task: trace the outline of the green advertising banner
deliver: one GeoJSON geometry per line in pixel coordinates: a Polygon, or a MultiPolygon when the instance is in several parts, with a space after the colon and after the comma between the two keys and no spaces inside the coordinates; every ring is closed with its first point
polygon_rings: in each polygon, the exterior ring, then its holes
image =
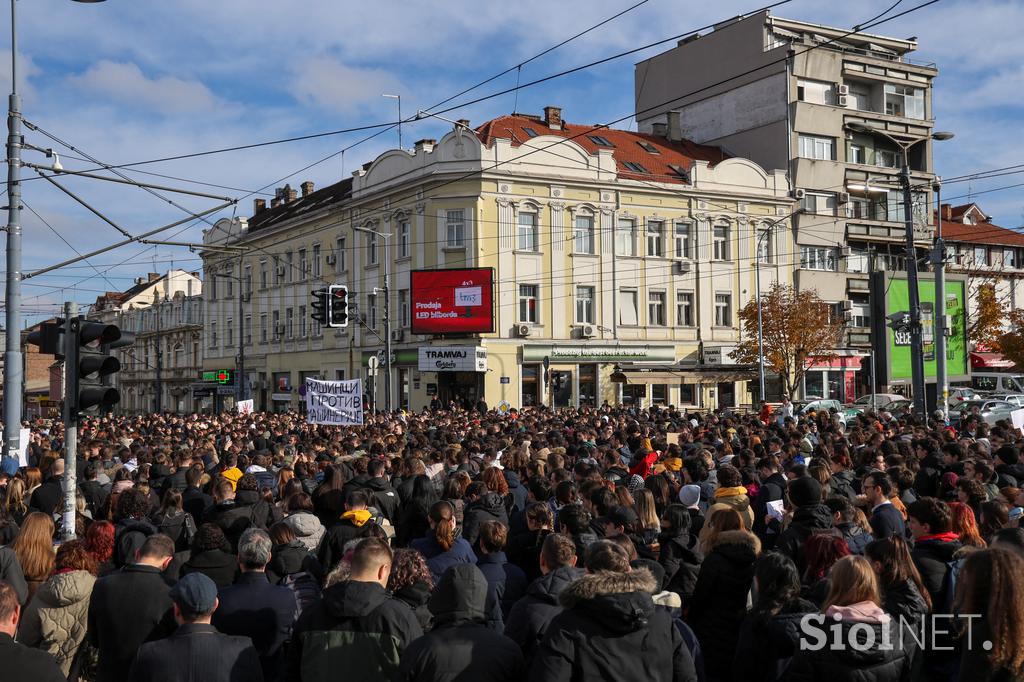
{"type": "MultiPolygon", "coordinates": [[[[950,380],[969,375],[969,357],[966,340],[966,281],[956,279],[947,280],[945,287],[945,300],[941,306],[936,300],[934,280],[922,278],[918,283],[921,306],[926,379],[934,380],[936,376],[934,321],[936,315],[944,314],[948,317],[949,333],[946,346],[947,374],[950,380]]],[[[909,332],[897,332],[886,326],[887,351],[889,362],[889,381],[911,380],[912,376],[909,332]]],[[[885,316],[910,311],[908,280],[894,278],[886,282],[887,287],[885,316]]]]}

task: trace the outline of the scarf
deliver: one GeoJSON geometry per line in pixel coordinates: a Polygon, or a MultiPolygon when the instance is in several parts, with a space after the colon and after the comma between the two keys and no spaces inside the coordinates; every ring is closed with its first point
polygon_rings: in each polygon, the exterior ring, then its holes
{"type": "Polygon", "coordinates": [[[362,527],[371,517],[371,511],[364,509],[360,510],[353,510],[344,512],[341,517],[342,520],[350,520],[356,527],[362,527]]]}
{"type": "Polygon", "coordinates": [[[724,487],[718,488],[715,492],[715,500],[724,497],[729,497],[743,495],[747,495],[747,489],[742,486],[738,486],[734,487],[724,487]]]}
{"type": "Polygon", "coordinates": [[[923,536],[917,538],[917,542],[933,540],[941,542],[951,542],[959,540],[959,534],[951,531],[942,533],[923,536]]]}

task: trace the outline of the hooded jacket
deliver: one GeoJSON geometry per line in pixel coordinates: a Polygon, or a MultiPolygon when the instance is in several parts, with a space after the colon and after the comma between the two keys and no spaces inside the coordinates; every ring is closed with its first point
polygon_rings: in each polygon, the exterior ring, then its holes
{"type": "Polygon", "coordinates": [[[668,611],[655,607],[651,594],[657,586],[649,571],[640,569],[625,573],[602,571],[586,575],[562,591],[558,600],[565,609],[552,620],[532,662],[529,678],[532,682],[546,682],[560,680],[670,682],[695,682],[697,678],[692,657],[668,611]]]}
{"type": "Polygon", "coordinates": [[[342,557],[344,553],[344,547],[349,541],[359,538],[368,537],[371,529],[375,524],[371,519],[371,511],[363,509],[347,511],[342,514],[340,521],[333,525],[324,534],[318,550],[318,559],[325,572],[329,572],[342,557]]]}
{"type": "Polygon", "coordinates": [[[911,556],[921,576],[922,582],[929,593],[934,609],[940,612],[947,606],[941,603],[943,599],[943,586],[950,563],[954,561],[956,553],[961,549],[962,545],[959,540],[946,541],[938,539],[918,540],[911,551],[911,556]]]}
{"type": "Polygon", "coordinates": [[[782,679],[790,660],[799,644],[800,636],[800,621],[805,614],[818,611],[816,605],[803,599],[798,598],[783,606],[777,614],[769,616],[754,612],[748,613],[742,624],[735,654],[732,679],[736,682],[773,682],[782,679]]]}
{"type": "Polygon", "coordinates": [[[659,556],[658,561],[665,571],[664,589],[677,593],[687,604],[693,594],[703,558],[697,546],[696,538],[687,532],[676,534],[662,534],[659,540],[659,556]]]}
{"type": "Polygon", "coordinates": [[[288,654],[289,679],[305,682],[326,682],[336,680],[343,670],[345,679],[362,680],[392,679],[397,672],[403,650],[423,632],[413,612],[404,604],[391,596],[377,583],[346,581],[331,586],[324,591],[322,600],[305,610],[294,627],[288,654]]]}
{"type": "Polygon", "coordinates": [[[565,566],[556,569],[534,580],[527,589],[526,594],[514,604],[506,619],[504,634],[518,644],[527,660],[531,659],[537,646],[542,639],[551,620],[563,610],[558,600],[559,596],[570,584],[583,577],[586,573],[582,569],[570,566],[565,566]]]}
{"type": "Polygon", "coordinates": [[[317,581],[321,583],[323,573],[322,568],[314,555],[310,553],[302,543],[297,539],[288,543],[274,546],[271,557],[266,569],[267,576],[271,583],[278,584],[283,577],[307,570],[317,581]]]}
{"type": "Polygon", "coordinates": [[[136,552],[140,549],[149,536],[157,533],[158,529],[149,519],[143,518],[125,520],[118,524],[115,531],[115,545],[113,559],[115,566],[120,567],[135,561],[136,552]]]}
{"type": "Polygon", "coordinates": [[[823,504],[818,504],[799,507],[795,510],[792,521],[789,526],[780,536],[774,549],[784,554],[793,560],[801,576],[805,572],[806,566],[804,548],[807,539],[813,534],[827,532],[838,534],[834,527],[833,516],[830,508],[823,504]]]}
{"type": "Polygon", "coordinates": [[[397,522],[399,518],[400,502],[398,495],[392,488],[389,481],[382,477],[368,479],[360,486],[369,492],[375,507],[380,510],[384,517],[393,523],[397,522]]]}
{"type": "Polygon", "coordinates": [[[874,539],[872,535],[864,531],[858,524],[851,522],[842,522],[835,527],[841,532],[851,553],[858,555],[863,555],[865,547],[874,539]]]}
{"type": "Polygon", "coordinates": [[[462,536],[471,546],[475,546],[479,533],[480,527],[484,522],[492,520],[499,521],[508,528],[509,521],[503,497],[495,492],[487,492],[478,499],[468,504],[464,512],[464,518],[462,530],[462,536]]]}
{"type": "Polygon", "coordinates": [[[509,489],[509,493],[513,499],[512,509],[520,512],[525,511],[528,499],[528,492],[526,488],[522,483],[517,473],[505,468],[502,472],[509,489]]]}
{"type": "Polygon", "coordinates": [[[711,511],[720,505],[723,505],[733,509],[739,513],[744,521],[744,527],[748,529],[752,529],[754,522],[754,512],[751,506],[750,499],[745,488],[741,486],[729,488],[718,488],[715,492],[714,501],[709,510],[709,516],[711,511]]]}
{"type": "Polygon", "coordinates": [[[491,611],[495,616],[500,617],[502,625],[512,606],[526,593],[527,583],[525,573],[517,565],[509,563],[504,552],[500,551],[489,554],[481,554],[478,559],[477,564],[487,581],[488,585],[488,605],[494,607],[491,611]]]}
{"type": "Polygon", "coordinates": [[[91,594],[96,578],[85,570],[60,572],[51,576],[38,590],[23,614],[18,629],[18,641],[23,644],[43,650],[53,655],[65,675],[69,674],[74,657],[85,638],[88,624],[88,611],[91,594]]]}
{"type": "Polygon", "coordinates": [[[430,633],[413,641],[403,653],[397,680],[412,682],[514,682],[522,679],[525,668],[522,654],[513,642],[485,626],[485,607],[488,597],[488,582],[479,569],[469,564],[452,566],[445,573],[428,603],[429,608],[434,617],[434,628],[430,633]]]}
{"type": "Polygon", "coordinates": [[[326,531],[323,525],[315,514],[305,511],[298,511],[284,518],[283,522],[290,527],[298,540],[311,552],[317,551],[326,531]]]}
{"type": "Polygon", "coordinates": [[[429,534],[424,537],[413,541],[409,546],[425,556],[435,586],[439,583],[445,571],[451,566],[462,563],[476,564],[477,558],[469,543],[464,538],[456,538],[452,547],[446,551],[442,548],[433,535],[429,534]]]}
{"type": "Polygon", "coordinates": [[[431,589],[425,581],[418,581],[393,591],[394,597],[407,605],[414,613],[424,632],[429,630],[433,617],[427,606],[431,593],[431,589]]]}

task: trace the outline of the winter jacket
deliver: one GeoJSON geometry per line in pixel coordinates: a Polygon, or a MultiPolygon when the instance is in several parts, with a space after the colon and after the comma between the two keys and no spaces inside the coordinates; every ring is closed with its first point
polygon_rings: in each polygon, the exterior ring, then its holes
{"type": "Polygon", "coordinates": [[[379,509],[383,516],[393,523],[398,522],[401,505],[398,495],[385,477],[369,478],[361,487],[371,495],[371,505],[379,509]]]}
{"type": "Polygon", "coordinates": [[[194,487],[189,487],[182,494],[182,504],[184,511],[192,515],[194,522],[197,527],[203,522],[206,511],[213,506],[213,498],[198,488],[194,487]]]}
{"type": "Polygon", "coordinates": [[[49,477],[31,493],[28,507],[30,511],[39,511],[49,515],[52,515],[63,500],[63,493],[61,479],[59,478],[49,477]]]}
{"type": "Polygon", "coordinates": [[[872,533],[875,539],[885,539],[894,536],[905,537],[905,523],[903,518],[898,509],[892,503],[883,503],[873,510],[870,518],[870,522],[872,529],[872,533]]]}
{"type": "Polygon", "coordinates": [[[239,539],[243,532],[254,525],[252,517],[253,509],[252,505],[239,505],[232,499],[211,506],[205,513],[201,523],[214,523],[222,530],[230,543],[232,552],[236,552],[239,539]]]}
{"type": "Polygon", "coordinates": [[[804,550],[806,540],[813,534],[827,532],[839,535],[833,524],[833,515],[829,507],[823,504],[816,504],[797,508],[794,513],[792,521],[789,526],[779,537],[775,549],[793,560],[801,576],[806,568],[804,550]]]}
{"type": "Polygon", "coordinates": [[[754,572],[754,563],[760,550],[760,543],[756,536],[746,531],[725,531],[719,535],[712,549],[703,559],[686,618],[700,641],[704,656],[706,670],[709,678],[729,679],[741,624],[745,615],[754,572]]]}
{"type": "Polygon", "coordinates": [[[167,535],[175,544],[175,552],[186,551],[190,545],[197,528],[190,514],[183,511],[175,514],[166,514],[153,519],[158,532],[167,535]]]}
{"type": "Polygon", "coordinates": [[[285,576],[304,571],[309,572],[318,582],[322,582],[323,570],[321,566],[314,555],[307,551],[305,546],[297,539],[285,544],[273,546],[271,559],[266,568],[267,576],[271,583],[278,584],[285,576]]]}
{"type": "Polygon", "coordinates": [[[585,570],[570,566],[560,567],[533,581],[528,587],[525,595],[514,604],[505,621],[504,635],[518,644],[527,660],[531,660],[536,648],[544,636],[551,620],[564,609],[558,601],[560,593],[572,583],[585,575],[585,570]]]}
{"type": "Polygon", "coordinates": [[[649,571],[636,570],[628,573],[602,571],[582,577],[560,592],[559,601],[565,610],[553,618],[532,662],[528,679],[532,682],[547,682],[577,680],[619,682],[696,682],[696,674],[691,654],[667,610],[655,607],[651,594],[657,586],[649,571]]]}
{"type": "Polygon", "coordinates": [[[389,680],[397,674],[402,651],[423,632],[414,614],[405,604],[389,595],[378,583],[346,581],[331,586],[324,591],[322,600],[305,610],[295,625],[288,651],[288,680],[296,682],[333,682],[341,675],[350,680],[389,680]]]}
{"type": "Polygon", "coordinates": [[[479,535],[480,526],[486,521],[495,520],[508,527],[509,521],[503,497],[495,492],[487,492],[478,499],[471,502],[465,507],[462,531],[462,537],[474,547],[479,535]]]}
{"type": "Polygon", "coordinates": [[[157,528],[149,519],[140,518],[136,519],[129,519],[119,522],[115,530],[115,545],[113,559],[115,566],[120,567],[134,562],[136,558],[136,553],[143,545],[148,537],[158,532],[157,528]]]}
{"type": "Polygon", "coordinates": [[[499,551],[491,554],[481,554],[478,558],[477,565],[486,579],[488,586],[487,613],[488,625],[499,632],[503,632],[505,618],[515,602],[525,594],[527,583],[525,574],[519,567],[509,563],[504,552],[499,551]]]}
{"type": "Polygon", "coordinates": [[[955,554],[963,547],[959,540],[945,541],[937,539],[918,540],[911,551],[911,556],[921,576],[922,582],[929,593],[935,612],[949,613],[943,609],[949,606],[942,603],[944,595],[943,590],[947,573],[949,569],[949,564],[955,560],[955,554]]]}
{"type": "Polygon", "coordinates": [[[482,573],[474,565],[462,564],[449,569],[429,601],[429,607],[434,616],[434,627],[431,632],[413,641],[402,654],[400,670],[395,679],[401,682],[515,682],[523,679],[525,668],[522,654],[514,642],[484,626],[488,584],[482,573]]]}
{"type": "Polygon", "coordinates": [[[915,631],[920,632],[920,625],[929,612],[928,606],[913,580],[906,580],[884,588],[882,596],[882,604],[883,610],[895,619],[902,617],[906,623],[915,625],[915,631]]]}
{"type": "Polygon", "coordinates": [[[735,654],[732,679],[736,682],[775,682],[782,679],[800,640],[800,621],[805,614],[818,611],[814,603],[798,598],[784,606],[777,614],[769,616],[751,611],[745,617],[741,627],[735,654]]]}
{"type": "Polygon", "coordinates": [[[284,518],[283,522],[290,527],[298,540],[311,552],[316,552],[324,536],[326,529],[315,514],[305,511],[298,511],[284,518]]]}
{"type": "Polygon", "coordinates": [[[528,530],[511,537],[506,548],[506,553],[510,561],[523,569],[529,583],[542,576],[539,564],[540,554],[545,538],[553,531],[546,529],[532,531],[528,530]]]}
{"type": "MultiPolygon", "coordinates": [[[[753,528],[754,532],[764,541],[767,534],[767,503],[771,501],[783,500],[787,485],[784,475],[776,471],[763,481],[752,504],[755,516],[755,522],[753,528]]],[[[691,532],[700,532],[695,531],[691,527],[691,532]]]]}
{"type": "Polygon", "coordinates": [[[835,527],[841,532],[851,553],[857,555],[863,555],[865,547],[874,539],[872,535],[864,531],[858,524],[850,522],[842,522],[835,527]]]}
{"type": "Polygon", "coordinates": [[[464,538],[457,538],[453,546],[447,552],[439,545],[433,535],[428,535],[412,542],[410,547],[420,552],[425,557],[435,585],[439,583],[442,575],[450,566],[462,563],[469,563],[473,564],[477,563],[477,558],[469,543],[464,538]]]}
{"type": "Polygon", "coordinates": [[[696,538],[688,533],[682,533],[674,535],[662,534],[659,540],[659,556],[658,561],[665,571],[664,589],[674,592],[682,598],[684,604],[688,604],[694,590],[703,558],[697,546],[696,538]]]}
{"type": "Polygon", "coordinates": [[[82,493],[86,501],[86,507],[92,513],[93,518],[97,518],[104,505],[109,494],[109,487],[105,487],[95,480],[84,481],[79,484],[79,489],[82,493]]]}
{"type": "Polygon", "coordinates": [[[371,513],[367,510],[353,510],[342,513],[340,520],[329,528],[324,534],[318,550],[318,559],[325,572],[330,572],[343,556],[345,545],[352,540],[368,537],[375,524],[371,519],[371,513]]]}
{"type": "Polygon", "coordinates": [[[344,503],[345,497],[342,490],[329,490],[325,489],[321,490],[319,488],[313,492],[312,497],[315,513],[321,521],[324,526],[328,527],[337,522],[341,515],[345,510],[344,503]]]}
{"type": "Polygon", "coordinates": [[[272,682],[284,679],[284,646],[291,633],[297,605],[294,593],[290,589],[271,584],[262,572],[246,572],[241,574],[233,585],[218,590],[219,605],[213,616],[212,623],[223,634],[250,638],[259,656],[265,682],[272,682]]]}
{"type": "Polygon", "coordinates": [[[214,549],[192,554],[181,567],[180,576],[195,572],[202,573],[214,581],[218,588],[227,587],[233,583],[238,572],[237,557],[221,549],[214,549]]]}
{"type": "Polygon", "coordinates": [[[121,676],[131,682],[190,682],[195,679],[207,682],[246,682],[263,680],[257,654],[249,638],[230,636],[219,633],[212,625],[200,623],[186,623],[179,626],[169,638],[145,644],[141,647],[128,675],[121,676]]]}
{"type": "Polygon", "coordinates": [[[421,580],[393,591],[393,597],[406,604],[414,613],[420,625],[424,632],[428,631],[433,617],[428,608],[427,604],[431,594],[431,590],[427,583],[421,580]]]}
{"type": "Polygon", "coordinates": [[[0,546],[0,580],[10,585],[13,589],[20,605],[24,606],[29,598],[29,591],[27,583],[19,562],[13,549],[6,546],[0,546]]]}
{"type": "Polygon", "coordinates": [[[708,516],[715,509],[722,505],[724,505],[739,512],[744,521],[744,528],[751,529],[754,523],[754,512],[751,506],[749,497],[746,492],[745,488],[739,486],[731,488],[720,488],[715,491],[715,495],[713,503],[709,508],[708,516]]]}
{"type": "Polygon", "coordinates": [[[855,476],[855,472],[849,469],[845,469],[833,474],[830,478],[829,483],[830,493],[833,495],[846,497],[851,503],[855,503],[857,499],[857,493],[854,486],[855,476]]]}
{"type": "Polygon", "coordinates": [[[283,519],[279,508],[265,500],[259,492],[248,490],[236,492],[235,504],[239,507],[247,510],[249,518],[253,526],[266,530],[270,528],[273,524],[283,519]]]}
{"type": "Polygon", "coordinates": [[[23,644],[43,650],[53,655],[65,675],[69,674],[75,656],[86,636],[89,604],[96,578],[87,571],[79,570],[56,573],[51,576],[37,592],[23,613],[18,628],[18,641],[23,644]]]}
{"type": "Polygon", "coordinates": [[[23,645],[14,641],[12,637],[4,632],[0,632],[0,664],[3,668],[5,682],[66,682],[66,678],[52,657],[41,651],[23,645]]]}

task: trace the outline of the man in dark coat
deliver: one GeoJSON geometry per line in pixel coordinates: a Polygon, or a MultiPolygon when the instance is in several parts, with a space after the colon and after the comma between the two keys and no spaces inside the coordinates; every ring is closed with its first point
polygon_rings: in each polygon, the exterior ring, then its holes
{"type": "Polygon", "coordinates": [[[230,481],[222,478],[214,487],[214,498],[215,504],[206,511],[202,523],[213,523],[221,528],[230,544],[232,552],[237,552],[238,540],[243,532],[254,525],[252,519],[253,506],[243,506],[236,503],[236,492],[230,481]]]}
{"type": "Polygon", "coordinates": [[[469,501],[464,511],[462,537],[475,547],[481,525],[486,521],[492,520],[501,522],[506,528],[510,524],[503,498],[498,492],[489,492],[483,482],[473,482],[467,489],[467,497],[469,501]]]}
{"type": "Polygon", "coordinates": [[[338,521],[328,528],[320,544],[318,552],[318,560],[325,572],[330,572],[334,566],[343,556],[345,545],[352,540],[368,537],[376,524],[372,519],[372,514],[368,509],[370,498],[369,491],[363,490],[352,490],[347,493],[344,504],[345,510],[338,521]]]}
{"type": "Polygon", "coordinates": [[[19,599],[12,586],[0,580],[0,660],[3,670],[3,679],[7,682],[66,682],[66,678],[53,656],[42,650],[25,646],[14,641],[21,615],[19,599]]]}
{"type": "Polygon", "coordinates": [[[64,471],[64,459],[56,459],[51,465],[49,477],[32,493],[28,507],[30,511],[38,511],[52,515],[63,499],[63,491],[61,481],[64,471]]]}
{"type": "Polygon", "coordinates": [[[839,535],[834,527],[832,511],[822,503],[822,489],[817,480],[806,475],[792,480],[789,484],[789,497],[795,508],[792,521],[789,526],[779,537],[774,549],[788,556],[794,561],[801,576],[806,568],[805,561],[804,548],[806,541],[813,533],[828,533],[839,535]]]}
{"type": "Polygon", "coordinates": [[[922,582],[928,591],[936,613],[952,613],[947,586],[947,574],[956,558],[954,555],[963,547],[956,533],[952,529],[952,517],[948,504],[935,498],[925,497],[908,506],[908,526],[914,538],[914,546],[911,552],[912,559],[920,574],[922,582]]]}
{"type": "Polygon", "coordinates": [[[587,556],[587,574],[562,591],[559,600],[565,609],[552,620],[532,662],[529,678],[532,682],[547,682],[557,680],[603,680],[655,682],[695,682],[697,678],[692,657],[668,610],[656,608],[651,597],[656,585],[650,572],[642,569],[630,570],[628,553],[615,543],[601,540],[592,545],[587,556]]]}
{"type": "Polygon", "coordinates": [[[95,519],[97,518],[105,503],[109,494],[109,486],[102,485],[98,480],[100,464],[96,461],[90,461],[85,464],[84,471],[84,480],[79,484],[79,488],[86,502],[86,506],[95,519]]]}
{"type": "Polygon", "coordinates": [[[213,581],[199,572],[184,577],[170,591],[177,628],[170,637],[142,645],[131,669],[128,682],[173,682],[199,680],[206,682],[259,682],[264,679],[257,652],[249,638],[221,634],[211,623],[211,619],[218,606],[217,589],[213,581]]]}
{"type": "Polygon", "coordinates": [[[786,478],[780,473],[777,461],[770,457],[764,457],[757,462],[757,470],[761,481],[761,485],[752,503],[755,518],[753,531],[767,548],[773,546],[777,531],[773,529],[771,536],[771,542],[767,542],[769,535],[769,522],[767,510],[768,502],[783,500],[787,485],[786,478]]]}
{"type": "Polygon", "coordinates": [[[478,682],[515,682],[522,679],[525,671],[524,657],[515,643],[485,626],[485,609],[489,585],[480,570],[471,564],[459,564],[446,570],[427,605],[434,617],[432,632],[412,641],[403,653],[399,673],[395,679],[401,682],[452,682],[459,680],[478,682]]]}
{"type": "Polygon", "coordinates": [[[268,534],[261,529],[251,528],[244,532],[239,542],[238,563],[241,572],[233,585],[222,589],[219,595],[220,605],[213,617],[212,624],[222,633],[250,638],[259,656],[265,682],[275,682],[285,678],[284,644],[290,636],[297,606],[295,595],[289,588],[270,584],[265,571],[271,557],[272,543],[268,534]]]}
{"type": "Polygon", "coordinates": [[[140,549],[134,563],[127,564],[122,570],[97,580],[93,589],[88,612],[88,636],[92,645],[99,650],[98,682],[111,682],[124,680],[142,643],[166,637],[174,628],[172,605],[168,587],[161,574],[174,556],[174,542],[163,534],[155,534],[148,537],[140,549]]]}
{"type": "Polygon", "coordinates": [[[526,576],[521,568],[508,562],[504,550],[507,540],[507,529],[495,520],[483,523],[479,539],[479,548],[477,564],[488,583],[488,623],[499,632],[503,632],[505,618],[512,607],[525,593],[527,585],[526,576]]]}
{"type": "Polygon", "coordinates": [[[894,536],[905,537],[906,530],[902,515],[890,501],[890,497],[893,491],[893,485],[890,478],[886,474],[876,471],[865,476],[863,481],[862,488],[872,509],[870,520],[873,535],[875,539],[885,539],[894,536]]]}
{"type": "Polygon", "coordinates": [[[398,495],[392,487],[385,475],[385,462],[379,458],[369,462],[367,473],[369,477],[361,486],[368,491],[371,497],[371,506],[375,507],[393,524],[397,523],[400,510],[400,500],[398,495]]]}
{"type": "Polygon", "coordinates": [[[360,680],[391,679],[397,673],[402,653],[411,641],[422,635],[422,629],[412,610],[386,591],[393,555],[387,543],[376,538],[365,538],[358,544],[352,556],[350,578],[325,589],[321,601],[305,609],[296,624],[288,651],[288,680],[292,682],[333,682],[343,670],[345,679],[360,680]]]}
{"type": "Polygon", "coordinates": [[[206,512],[214,503],[212,497],[204,492],[200,487],[204,471],[200,464],[189,468],[185,473],[186,487],[182,494],[182,504],[184,511],[191,514],[197,528],[202,522],[206,512]]]}
{"type": "Polygon", "coordinates": [[[576,568],[577,558],[575,545],[571,539],[562,534],[552,534],[545,537],[540,556],[540,568],[542,575],[530,584],[525,595],[514,604],[505,621],[504,635],[518,644],[527,660],[531,660],[535,649],[542,639],[551,620],[563,610],[558,600],[562,591],[585,574],[584,569],[576,568]]]}

